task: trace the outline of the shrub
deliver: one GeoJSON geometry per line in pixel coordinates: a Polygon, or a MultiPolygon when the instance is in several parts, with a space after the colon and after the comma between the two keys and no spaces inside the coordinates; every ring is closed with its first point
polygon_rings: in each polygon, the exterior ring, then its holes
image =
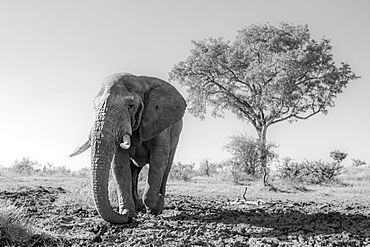
{"type": "Polygon", "coordinates": [[[333,150],[335,151],[331,151],[329,155],[334,161],[340,163],[346,158],[348,154],[342,151],[338,150],[333,150]]]}
{"type": "Polygon", "coordinates": [[[91,176],[91,168],[89,167],[84,167],[82,168],[76,172],[75,173],[77,177],[88,178],[91,176]]]}
{"type": "Polygon", "coordinates": [[[310,173],[307,179],[308,183],[315,184],[322,184],[331,183],[336,181],[338,176],[341,174],[343,167],[340,163],[341,162],[327,162],[319,160],[320,161],[306,161],[309,169],[310,173]]]}
{"type": "Polygon", "coordinates": [[[194,175],[195,174],[194,169],[195,164],[194,163],[188,164],[183,164],[180,162],[178,162],[173,164],[171,170],[169,174],[169,179],[175,180],[190,181],[191,179],[194,175]]]}
{"type": "Polygon", "coordinates": [[[55,172],[56,174],[65,175],[69,175],[71,172],[71,170],[64,165],[60,166],[57,166],[55,170],[56,170],[55,172]]]}
{"type": "Polygon", "coordinates": [[[66,176],[71,175],[71,170],[64,165],[62,166],[54,166],[54,164],[50,163],[45,163],[47,164],[43,166],[42,173],[41,175],[53,175],[66,176]]]}
{"type": "Polygon", "coordinates": [[[46,165],[44,165],[38,162],[39,161],[32,160],[28,157],[24,157],[20,160],[16,159],[11,166],[11,170],[16,174],[14,175],[23,175],[27,176],[32,175],[36,175],[45,176],[50,175],[69,176],[73,175],[70,169],[65,166],[66,165],[60,166],[54,166],[54,164],[50,163],[46,163],[46,165]]]}
{"type": "Polygon", "coordinates": [[[205,176],[209,177],[214,174],[217,173],[218,165],[219,164],[210,161],[210,159],[206,158],[200,162],[199,170],[198,168],[198,174],[201,176],[205,176]]]}
{"type": "Polygon", "coordinates": [[[41,164],[36,161],[31,160],[29,157],[23,157],[20,161],[16,159],[12,165],[12,168],[14,172],[19,174],[26,175],[30,175],[35,173],[41,165],[41,164]]]}
{"type": "Polygon", "coordinates": [[[237,164],[233,164],[233,162],[234,161],[230,160],[230,164],[232,164],[231,168],[231,172],[232,178],[234,184],[243,184],[246,182],[252,181],[256,179],[256,176],[254,176],[247,172],[245,172],[241,166],[237,164]]]}
{"type": "Polygon", "coordinates": [[[310,184],[326,184],[331,183],[336,181],[338,176],[340,175],[343,167],[339,162],[326,162],[321,160],[317,161],[310,161],[306,160],[300,163],[295,161],[290,158],[284,158],[281,164],[278,168],[279,177],[286,180],[293,182],[303,183],[310,184]]]}
{"type": "Polygon", "coordinates": [[[352,159],[352,165],[357,167],[362,166],[364,166],[368,164],[364,161],[360,159],[352,159]]]}
{"type": "Polygon", "coordinates": [[[0,170],[0,176],[7,177],[14,177],[18,174],[15,174],[14,170],[10,167],[1,167],[0,170]]]}
{"type": "Polygon", "coordinates": [[[278,177],[282,179],[292,181],[299,182],[303,182],[304,170],[305,170],[302,164],[299,163],[295,161],[289,157],[286,157],[282,159],[282,161],[278,167],[277,172],[278,170],[278,177]]]}
{"type": "MultiPolygon", "coordinates": [[[[227,151],[232,155],[231,161],[233,174],[238,175],[246,174],[249,177],[261,177],[264,173],[264,169],[261,165],[260,158],[260,144],[259,140],[248,135],[239,133],[234,135],[230,137],[230,142],[225,145],[224,148],[227,151]]],[[[277,154],[272,150],[278,146],[274,143],[266,143],[267,162],[270,163],[277,158],[277,154]]],[[[234,178],[234,180],[239,180],[238,178],[234,178]]]]}

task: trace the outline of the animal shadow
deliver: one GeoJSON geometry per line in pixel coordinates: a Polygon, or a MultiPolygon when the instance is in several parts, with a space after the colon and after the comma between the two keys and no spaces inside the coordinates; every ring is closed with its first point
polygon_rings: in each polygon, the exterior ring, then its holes
{"type": "Polygon", "coordinates": [[[229,203],[215,200],[208,200],[187,196],[176,202],[170,202],[170,204],[166,209],[177,213],[167,216],[163,216],[170,221],[194,221],[198,224],[216,224],[221,223],[225,225],[229,225],[233,230],[232,234],[250,237],[262,237],[260,236],[276,237],[280,239],[286,239],[290,236],[294,235],[299,236],[315,236],[331,234],[345,234],[359,236],[369,234],[366,229],[370,228],[369,208],[359,207],[353,207],[341,208],[333,204],[318,204],[314,202],[302,202],[278,201],[269,203],[265,205],[246,205],[236,206],[229,203]]]}

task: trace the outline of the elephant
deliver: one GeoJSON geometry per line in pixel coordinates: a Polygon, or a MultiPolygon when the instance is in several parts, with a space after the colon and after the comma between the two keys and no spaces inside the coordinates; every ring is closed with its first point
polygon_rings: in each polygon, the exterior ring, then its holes
{"type": "Polygon", "coordinates": [[[91,147],[91,162],[93,195],[96,208],[99,214],[105,221],[116,224],[124,224],[136,216],[136,211],[142,206],[149,214],[159,214],[163,211],[167,179],[170,171],[182,129],[183,123],[182,119],[186,108],[186,102],[180,93],[169,83],[159,78],[144,76],[137,76],[126,73],[118,73],[109,76],[104,79],[102,86],[94,100],[95,118],[87,142],[73,152],[70,156],[78,155],[91,147]],[[110,168],[117,186],[119,208],[119,212],[114,211],[109,201],[108,184],[110,168]],[[144,192],[140,202],[137,193],[138,177],[140,171],[145,164],[149,164],[148,176],[144,192]]]}

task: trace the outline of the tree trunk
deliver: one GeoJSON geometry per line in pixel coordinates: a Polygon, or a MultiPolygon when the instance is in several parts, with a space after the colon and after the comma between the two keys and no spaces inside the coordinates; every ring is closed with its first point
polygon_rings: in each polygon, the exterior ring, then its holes
{"type": "Polygon", "coordinates": [[[267,126],[262,126],[262,127],[257,129],[257,131],[259,142],[259,154],[260,164],[263,174],[263,184],[264,186],[268,186],[268,178],[267,163],[267,159],[268,153],[266,149],[266,140],[267,126]]]}

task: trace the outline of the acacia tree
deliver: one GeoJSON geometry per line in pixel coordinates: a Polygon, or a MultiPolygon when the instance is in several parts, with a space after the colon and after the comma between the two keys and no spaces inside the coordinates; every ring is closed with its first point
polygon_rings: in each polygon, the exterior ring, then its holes
{"type": "MultiPolygon", "coordinates": [[[[256,130],[260,144],[260,162],[264,170],[266,170],[267,159],[266,148],[266,134],[269,126],[286,120],[291,122],[301,119],[307,119],[321,112],[326,114],[329,107],[333,107],[335,98],[351,80],[358,78],[347,63],[335,64],[332,53],[332,47],[329,40],[324,38],[319,41],[311,39],[307,25],[292,25],[281,23],[277,27],[269,24],[249,26],[238,31],[236,38],[233,43],[219,39],[210,38],[200,41],[191,41],[194,46],[189,57],[173,67],[169,75],[170,81],[178,81],[180,85],[187,87],[189,112],[195,116],[204,119],[207,108],[212,107],[212,116],[217,117],[223,116],[226,109],[236,114],[238,118],[246,120],[252,124],[256,130]]],[[[263,182],[266,183],[266,175],[263,182]]]]}

